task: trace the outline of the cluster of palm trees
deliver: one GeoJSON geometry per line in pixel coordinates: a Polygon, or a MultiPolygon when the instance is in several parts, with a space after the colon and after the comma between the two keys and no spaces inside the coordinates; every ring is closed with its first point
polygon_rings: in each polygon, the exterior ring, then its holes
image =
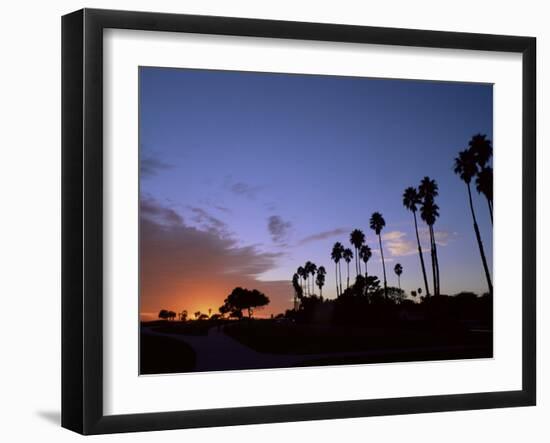
{"type": "MultiPolygon", "coordinates": [[[[365,281],[368,276],[367,264],[372,256],[372,251],[370,247],[366,242],[366,237],[363,231],[359,229],[354,229],[350,234],[350,242],[354,249],[354,252],[349,248],[345,248],[341,242],[336,242],[333,246],[331,253],[331,259],[335,262],[336,276],[336,287],[337,295],[343,294],[341,271],[341,262],[342,258],[347,264],[347,280],[346,289],[349,288],[349,277],[350,279],[349,265],[350,261],[355,257],[356,278],[363,275],[361,264],[363,261],[365,269],[364,274],[365,281]]],[[[375,211],[371,216],[369,223],[370,227],[378,237],[383,270],[384,295],[387,299],[388,291],[387,280],[381,233],[386,223],[381,213],[375,211]]],[[[403,269],[399,264],[401,274],[403,269]]]]}
{"type": "Polygon", "coordinates": [[[435,199],[438,195],[439,189],[436,181],[427,176],[420,181],[419,187],[407,187],[404,192],[402,198],[403,204],[406,209],[412,212],[413,216],[417,244],[421,267],[426,294],[429,298],[430,293],[424,259],[419,233],[416,213],[419,209],[421,218],[428,227],[432,268],[434,295],[440,295],[440,286],[439,265],[437,251],[437,245],[435,237],[434,225],[439,215],[439,206],[435,203],[435,199]]]}
{"type": "MultiPolygon", "coordinates": [[[[478,193],[483,195],[487,201],[491,223],[493,223],[493,170],[489,163],[492,157],[492,144],[486,135],[477,134],[472,137],[466,149],[460,152],[455,160],[454,171],[467,186],[469,202],[476,236],[490,293],[492,294],[493,288],[472,200],[471,183],[474,177],[478,193]]],[[[405,189],[402,198],[403,206],[412,213],[422,274],[426,296],[431,296],[418,226],[417,214],[419,210],[420,217],[427,225],[429,236],[433,286],[433,295],[440,295],[440,271],[435,231],[434,226],[440,215],[436,199],[439,194],[438,182],[426,175],[416,187],[410,186],[405,189]]],[[[360,262],[364,263],[364,278],[367,279],[367,264],[372,255],[371,249],[366,243],[365,233],[355,228],[350,235],[350,243],[353,249],[347,248],[340,242],[334,243],[331,253],[331,259],[335,262],[336,292],[338,297],[343,293],[341,261],[345,261],[347,266],[346,288],[350,288],[350,262],[355,258],[356,277],[363,275],[360,262]]],[[[293,278],[294,287],[298,289],[298,297],[313,294],[315,283],[322,293],[326,272],[323,266],[318,267],[309,261],[298,268],[293,278]],[[313,279],[317,273],[317,280],[313,279]]],[[[370,216],[369,225],[378,238],[383,272],[384,296],[388,298],[388,290],[383,245],[381,233],[386,224],[381,212],[375,212],[370,216]]],[[[402,264],[397,263],[394,268],[401,291],[400,277],[403,272],[402,264]]],[[[422,293],[420,287],[417,293],[422,293]]]]}
{"type": "Polygon", "coordinates": [[[293,277],[293,282],[294,286],[300,288],[295,295],[295,309],[296,307],[296,298],[302,298],[304,295],[309,296],[313,295],[315,286],[319,288],[321,298],[322,296],[322,289],[325,284],[326,269],[322,266],[317,267],[317,265],[311,261],[307,261],[304,265],[298,267],[293,277]]]}
{"type": "Polygon", "coordinates": [[[490,271],[489,270],[473,204],[471,188],[471,182],[475,177],[476,188],[479,194],[483,194],[487,202],[488,206],[491,223],[493,223],[493,170],[489,163],[492,157],[493,150],[491,141],[485,135],[477,134],[472,137],[466,149],[460,151],[454,162],[454,171],[467,186],[469,206],[471,211],[475,233],[490,294],[493,294],[493,288],[490,271]]]}

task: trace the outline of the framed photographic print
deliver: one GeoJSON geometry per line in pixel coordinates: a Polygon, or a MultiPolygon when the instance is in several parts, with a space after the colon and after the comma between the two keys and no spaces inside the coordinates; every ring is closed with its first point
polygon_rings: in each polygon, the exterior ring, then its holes
{"type": "Polygon", "coordinates": [[[231,18],[85,9],[62,17],[63,188],[62,426],[84,434],[92,434],[535,405],[536,396],[535,313],[536,299],[535,38],[231,18]]]}

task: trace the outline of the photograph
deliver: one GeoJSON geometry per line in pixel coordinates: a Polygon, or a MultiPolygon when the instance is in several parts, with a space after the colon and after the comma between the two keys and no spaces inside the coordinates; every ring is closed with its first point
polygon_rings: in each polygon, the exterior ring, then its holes
{"type": "Polygon", "coordinates": [[[493,113],[493,84],[411,79],[377,78],[298,73],[257,72],[139,66],[139,375],[294,368],[493,358],[493,113]]]}

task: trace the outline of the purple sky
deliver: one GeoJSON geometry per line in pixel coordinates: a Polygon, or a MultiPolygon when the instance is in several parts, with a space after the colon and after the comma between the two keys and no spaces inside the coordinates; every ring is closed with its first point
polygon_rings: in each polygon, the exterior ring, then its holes
{"type": "MultiPolygon", "coordinates": [[[[427,175],[437,180],[441,192],[437,200],[441,215],[436,224],[442,293],[452,294],[464,290],[486,292],[486,284],[469,211],[465,186],[452,171],[453,159],[475,133],[485,133],[492,139],[492,85],[320,76],[154,68],[140,68],[140,147],[142,218],[142,312],[154,312],[161,308],[206,307],[201,299],[206,299],[215,312],[228,293],[215,293],[238,282],[263,289],[272,300],[268,313],[290,308],[292,293],[288,284],[296,268],[308,259],[328,269],[324,296],[335,297],[334,265],[329,256],[335,240],[350,248],[349,234],[354,227],[363,230],[374,253],[369,265],[369,274],[382,275],[377,239],[367,223],[372,212],[381,211],[387,223],[383,235],[389,285],[398,286],[393,267],[398,262],[403,265],[402,286],[407,292],[423,286],[411,214],[402,207],[402,191],[427,175]],[[206,293],[202,282],[206,279],[212,284],[206,293]]],[[[474,192],[474,202],[489,264],[492,268],[492,233],[486,201],[474,192]]],[[[423,234],[424,248],[428,248],[427,236],[423,234]]],[[[427,269],[432,269],[426,253],[427,269]]]]}

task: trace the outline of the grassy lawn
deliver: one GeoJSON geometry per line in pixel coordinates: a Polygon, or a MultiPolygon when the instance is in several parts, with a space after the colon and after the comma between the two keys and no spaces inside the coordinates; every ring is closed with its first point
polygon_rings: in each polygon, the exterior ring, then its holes
{"type": "Polygon", "coordinates": [[[152,374],[173,373],[186,372],[194,370],[196,359],[195,354],[189,345],[180,340],[171,338],[146,335],[142,334],[140,340],[140,374],[152,374]]]}
{"type": "Polygon", "coordinates": [[[481,347],[490,350],[491,344],[491,334],[485,333],[473,333],[460,330],[425,330],[396,328],[329,326],[303,325],[291,323],[279,323],[267,320],[257,320],[249,323],[245,321],[225,327],[225,332],[233,338],[259,352],[287,354],[302,354],[348,352],[364,351],[411,350],[430,347],[447,346],[481,347]]]}

